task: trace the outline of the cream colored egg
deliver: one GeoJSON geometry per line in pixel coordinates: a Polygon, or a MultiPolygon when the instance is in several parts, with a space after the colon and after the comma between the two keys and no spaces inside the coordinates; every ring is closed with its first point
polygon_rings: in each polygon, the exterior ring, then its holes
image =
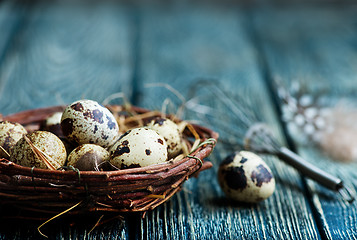
{"type": "Polygon", "coordinates": [[[218,181],[223,191],[227,197],[238,201],[252,203],[258,202],[266,199],[273,194],[275,187],[275,179],[270,169],[264,161],[257,155],[251,152],[245,151],[237,152],[227,157],[220,165],[218,172],[218,181]]]}
{"type": "MultiPolygon", "coordinates": [[[[0,146],[8,153],[10,153],[10,149],[22,138],[24,134],[27,134],[27,130],[20,124],[7,121],[4,121],[0,122],[0,146]]],[[[0,151],[0,157],[3,158],[8,158],[7,154],[2,151],[0,151]]]]}
{"type": "Polygon", "coordinates": [[[155,118],[147,125],[149,128],[154,130],[165,139],[166,142],[168,147],[168,156],[169,158],[173,158],[179,154],[182,150],[181,139],[181,134],[178,127],[176,123],[175,123],[169,119],[163,118],[155,118]]]}
{"type": "Polygon", "coordinates": [[[62,112],[56,112],[52,114],[46,119],[46,124],[47,126],[58,125],[60,124],[62,115],[62,112]]]}
{"type": "Polygon", "coordinates": [[[67,106],[62,115],[61,122],[62,133],[70,140],[80,144],[90,143],[99,145],[105,148],[113,144],[119,138],[119,127],[113,114],[106,108],[95,101],[89,100],[79,100],[67,106]]]}
{"type": "Polygon", "coordinates": [[[146,127],[142,127],[140,128],[136,128],[128,131],[120,137],[120,138],[114,145],[111,149],[110,163],[117,167],[121,169],[137,167],[143,167],[148,166],[154,164],[164,163],[168,160],[167,151],[167,146],[166,142],[162,136],[161,136],[155,131],[146,127]]]}
{"type": "Polygon", "coordinates": [[[59,137],[63,137],[63,133],[62,132],[60,123],[61,123],[62,112],[56,112],[52,114],[41,124],[41,128],[40,129],[44,131],[48,131],[53,133],[59,137]]]}
{"type": "MultiPolygon", "coordinates": [[[[67,157],[66,150],[64,145],[60,139],[54,134],[50,132],[44,131],[36,131],[26,135],[31,142],[40,150],[50,157],[49,162],[57,169],[64,165],[67,157]]],[[[46,169],[47,167],[45,163],[37,157],[30,146],[24,138],[21,138],[11,150],[11,158],[10,160],[20,165],[28,167],[32,167],[46,169]]]]}
{"type": "Polygon", "coordinates": [[[100,169],[100,165],[109,159],[109,152],[101,146],[93,144],[83,144],[74,149],[69,155],[68,157],[68,161],[67,165],[72,166],[82,171],[99,171],[100,169]]]}

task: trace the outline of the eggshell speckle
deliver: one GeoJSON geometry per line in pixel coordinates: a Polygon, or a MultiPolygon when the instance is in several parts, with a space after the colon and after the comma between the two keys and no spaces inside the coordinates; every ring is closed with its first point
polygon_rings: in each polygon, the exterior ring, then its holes
{"type": "MultiPolygon", "coordinates": [[[[54,134],[50,132],[44,131],[36,131],[26,135],[33,144],[40,150],[49,156],[52,159],[48,159],[51,163],[56,169],[64,165],[67,157],[66,150],[61,140],[54,134]]],[[[47,169],[46,164],[41,161],[34,153],[29,145],[24,138],[21,138],[12,149],[11,154],[11,158],[10,160],[20,165],[28,167],[34,167],[38,168],[47,169]]]]}
{"type": "Polygon", "coordinates": [[[275,187],[275,180],[270,169],[262,159],[257,155],[251,152],[245,151],[241,151],[228,156],[220,165],[218,172],[218,180],[221,187],[226,196],[234,200],[251,203],[259,202],[266,199],[273,194],[275,187]]]}
{"type": "MultiPolygon", "coordinates": [[[[9,153],[11,148],[21,139],[24,134],[27,134],[27,130],[21,125],[18,123],[14,123],[7,121],[3,121],[1,122],[0,123],[0,145],[9,153]]],[[[0,157],[5,158],[7,158],[7,155],[2,151],[0,151],[0,157]]]]}
{"type": "Polygon", "coordinates": [[[74,167],[82,171],[95,171],[93,170],[99,171],[100,169],[99,168],[100,164],[108,160],[109,158],[109,153],[107,150],[100,146],[93,144],[83,144],[74,149],[69,155],[68,157],[68,161],[67,165],[70,166],[69,165],[74,167]]]}
{"type": "Polygon", "coordinates": [[[52,114],[47,118],[45,120],[41,125],[41,130],[46,131],[52,132],[53,133],[59,137],[63,137],[63,135],[60,124],[61,122],[62,112],[56,112],[52,114]]]}
{"type": "Polygon", "coordinates": [[[142,167],[165,162],[168,160],[167,151],[167,146],[166,142],[163,137],[159,135],[156,131],[145,127],[140,127],[128,131],[120,137],[120,138],[114,145],[111,149],[110,163],[117,167],[121,169],[137,167],[142,167]]]}
{"type": "Polygon", "coordinates": [[[109,110],[95,101],[89,100],[80,100],[70,104],[64,111],[61,120],[61,127],[64,134],[68,139],[79,144],[84,144],[88,143],[100,145],[105,148],[113,144],[118,137],[119,128],[115,118],[109,110]]]}
{"type": "Polygon", "coordinates": [[[176,123],[175,123],[169,119],[163,118],[155,118],[147,125],[149,128],[154,130],[165,139],[166,142],[168,147],[168,156],[169,158],[173,158],[179,154],[182,149],[181,142],[181,135],[178,127],[176,123]]]}

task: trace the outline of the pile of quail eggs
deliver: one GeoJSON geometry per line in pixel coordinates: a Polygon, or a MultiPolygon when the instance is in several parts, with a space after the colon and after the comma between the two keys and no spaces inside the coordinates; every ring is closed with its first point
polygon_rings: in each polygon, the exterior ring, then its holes
{"type": "Polygon", "coordinates": [[[79,100],[67,106],[63,112],[56,113],[47,118],[41,126],[39,130],[28,133],[22,125],[6,121],[0,122],[0,157],[7,158],[19,165],[44,169],[49,167],[33,152],[33,145],[44,154],[55,169],[71,166],[82,171],[96,171],[113,169],[122,169],[147,166],[166,162],[182,152],[182,136],[177,124],[166,118],[154,118],[144,126],[131,129],[121,135],[118,124],[114,116],[107,108],[92,100],[79,100]]]}

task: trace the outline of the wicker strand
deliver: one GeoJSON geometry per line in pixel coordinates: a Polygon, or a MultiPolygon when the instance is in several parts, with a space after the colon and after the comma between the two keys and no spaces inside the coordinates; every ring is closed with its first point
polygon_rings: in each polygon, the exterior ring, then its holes
{"type": "MultiPolygon", "coordinates": [[[[217,141],[218,134],[209,129],[190,123],[190,129],[182,133],[186,144],[191,151],[165,163],[144,167],[110,171],[80,171],[70,166],[59,170],[53,170],[23,167],[5,159],[0,159],[0,204],[12,206],[22,209],[21,214],[37,212],[40,217],[58,214],[82,201],[79,208],[69,210],[66,215],[74,215],[86,212],[134,212],[151,210],[168,200],[181,189],[182,185],[187,179],[201,171],[212,167],[212,163],[203,160],[211,153],[217,141]],[[197,144],[188,141],[189,137],[194,137],[197,144]],[[60,171],[64,169],[72,171],[60,171]]],[[[33,126],[38,125],[48,116],[55,112],[63,109],[63,107],[48,108],[32,110],[4,117],[4,120],[9,120],[33,126]]],[[[130,115],[139,114],[140,122],[146,122],[156,116],[161,116],[159,112],[154,113],[144,109],[130,106],[130,115]]],[[[121,112],[117,112],[118,116],[124,117],[126,109],[115,105],[113,109],[125,112],[120,116],[121,112]]],[[[140,123],[133,118],[131,125],[140,123]]]]}
{"type": "Polygon", "coordinates": [[[200,158],[190,155],[199,149],[200,148],[207,144],[214,146],[216,143],[217,142],[216,139],[212,138],[210,138],[206,140],[201,143],[187,155],[188,158],[192,158],[195,159],[200,162],[200,167],[204,166],[203,165],[203,161],[200,158]]]}
{"type": "Polygon", "coordinates": [[[67,170],[68,169],[73,171],[77,173],[78,177],[78,183],[82,182],[81,181],[81,174],[79,169],[74,167],[71,165],[67,166],[62,166],[57,170],[65,169],[63,170],[67,170]]]}
{"type": "Polygon", "coordinates": [[[31,170],[31,182],[32,180],[34,190],[36,191],[36,184],[34,178],[33,172],[35,167],[32,167],[31,170]]]}

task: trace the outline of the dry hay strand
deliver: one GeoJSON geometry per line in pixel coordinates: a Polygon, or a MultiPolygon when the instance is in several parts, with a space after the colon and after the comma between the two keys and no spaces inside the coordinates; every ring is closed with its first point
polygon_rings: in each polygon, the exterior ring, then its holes
{"type": "MultiPolygon", "coordinates": [[[[67,215],[76,215],[89,212],[104,213],[143,212],[151,210],[170,199],[175,193],[179,191],[186,180],[204,170],[212,167],[212,163],[203,160],[212,152],[218,138],[218,134],[210,129],[197,125],[187,123],[169,115],[165,116],[172,119],[181,126],[183,138],[184,150],[179,156],[162,164],[157,164],[145,167],[108,171],[81,171],[71,168],[56,170],[24,167],[16,164],[6,159],[0,159],[0,205],[20,208],[22,213],[42,219],[46,216],[54,216],[63,212],[67,215]]],[[[123,131],[135,127],[141,126],[156,117],[161,117],[163,113],[128,105],[106,105],[116,117],[123,131]]],[[[39,127],[42,121],[52,114],[63,110],[63,106],[50,107],[30,110],[2,117],[6,120],[20,123],[25,126],[31,126],[32,131],[39,127]]],[[[44,162],[49,157],[33,148],[44,162]]],[[[19,218],[24,217],[18,214],[19,218]]]]}

